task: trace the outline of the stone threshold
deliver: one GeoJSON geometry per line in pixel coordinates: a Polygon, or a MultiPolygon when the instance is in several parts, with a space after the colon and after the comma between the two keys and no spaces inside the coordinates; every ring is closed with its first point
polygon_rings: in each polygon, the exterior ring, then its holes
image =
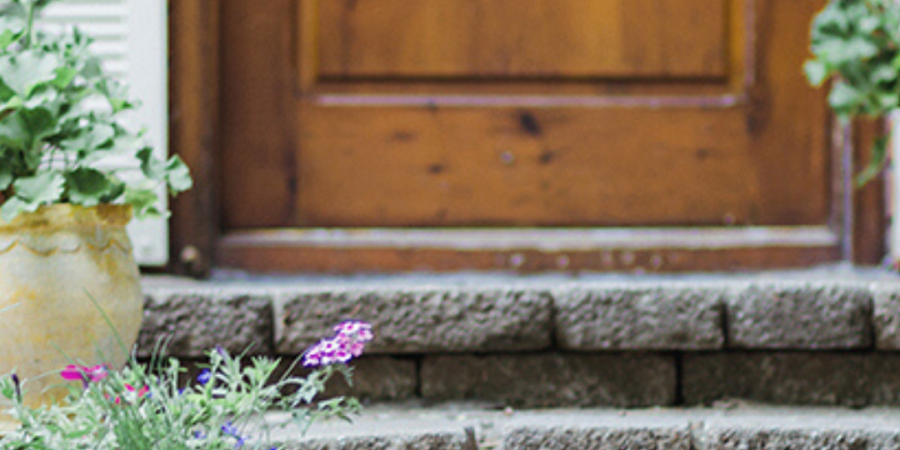
{"type": "MultiPolygon", "coordinates": [[[[602,450],[664,450],[813,449],[894,450],[900,448],[900,409],[849,410],[832,408],[777,408],[743,405],[733,409],[660,409],[638,410],[586,409],[492,411],[465,405],[447,405],[429,408],[380,405],[368,408],[352,424],[336,421],[315,423],[307,435],[301,438],[289,431],[276,431],[271,437],[288,444],[291,449],[351,450],[374,449],[485,450],[499,449],[514,450],[583,449],[602,450]]],[[[277,414],[270,417],[276,421],[281,418],[277,414]]]]}

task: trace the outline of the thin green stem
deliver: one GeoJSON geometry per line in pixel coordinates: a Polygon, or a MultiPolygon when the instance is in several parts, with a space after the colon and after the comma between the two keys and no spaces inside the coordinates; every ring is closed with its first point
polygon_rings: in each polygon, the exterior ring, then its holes
{"type": "Polygon", "coordinates": [[[23,46],[27,49],[31,47],[34,40],[34,33],[35,11],[36,7],[34,2],[30,2],[27,6],[27,26],[23,46]]]}

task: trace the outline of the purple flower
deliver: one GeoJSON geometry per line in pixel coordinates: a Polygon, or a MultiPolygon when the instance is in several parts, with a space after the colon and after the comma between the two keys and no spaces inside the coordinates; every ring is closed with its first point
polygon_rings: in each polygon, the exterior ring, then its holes
{"type": "Polygon", "coordinates": [[[206,385],[211,379],[211,371],[208,369],[204,369],[197,377],[197,381],[202,385],[206,385]]]}
{"type": "Polygon", "coordinates": [[[14,372],[11,376],[11,379],[13,383],[15,392],[15,399],[19,401],[22,397],[21,383],[19,377],[14,372]]]}
{"type": "Polygon", "coordinates": [[[224,434],[235,438],[236,440],[235,448],[242,448],[246,441],[246,438],[240,435],[237,428],[233,426],[232,422],[227,422],[226,424],[222,425],[221,429],[224,434]]]}
{"type": "Polygon", "coordinates": [[[307,367],[314,367],[347,362],[354,358],[362,355],[365,349],[365,344],[375,338],[371,324],[360,321],[346,321],[334,327],[336,335],[329,339],[324,339],[307,350],[304,354],[302,364],[307,367]]]}

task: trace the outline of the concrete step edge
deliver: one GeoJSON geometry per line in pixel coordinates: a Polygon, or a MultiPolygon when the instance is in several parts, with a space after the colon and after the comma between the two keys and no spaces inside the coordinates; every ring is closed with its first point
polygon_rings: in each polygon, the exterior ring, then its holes
{"type": "Polygon", "coordinates": [[[733,410],[690,409],[616,410],[601,409],[582,410],[491,411],[464,409],[374,407],[353,423],[333,422],[315,424],[307,436],[300,438],[286,430],[272,435],[276,440],[290,443],[289,448],[342,450],[419,448],[433,450],[464,450],[487,449],[526,450],[551,449],[641,450],[645,449],[714,450],[755,448],[776,449],[829,449],[878,450],[900,448],[900,409],[849,410],[822,408],[775,408],[755,407],[733,410]]]}

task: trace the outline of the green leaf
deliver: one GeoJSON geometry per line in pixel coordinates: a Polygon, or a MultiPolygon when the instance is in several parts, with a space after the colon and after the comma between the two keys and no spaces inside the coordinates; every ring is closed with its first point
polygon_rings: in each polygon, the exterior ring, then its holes
{"type": "Polygon", "coordinates": [[[837,82],[834,86],[829,96],[829,103],[836,113],[844,119],[847,119],[850,115],[855,114],[864,100],[864,96],[858,91],[844,82],[837,82]]]}
{"type": "Polygon", "coordinates": [[[0,83],[0,101],[7,102],[11,99],[15,97],[15,93],[1,82],[0,83]]]}
{"type": "Polygon", "coordinates": [[[176,155],[170,158],[166,167],[166,179],[173,194],[183,192],[189,190],[193,185],[189,169],[180,157],[176,155]]]}
{"type": "Polygon", "coordinates": [[[134,106],[128,99],[128,89],[123,85],[113,80],[104,80],[97,85],[97,89],[107,100],[115,113],[134,108],[134,106]]]}
{"type": "Polygon", "coordinates": [[[100,203],[105,204],[113,203],[122,197],[125,192],[126,188],[126,184],[113,176],[108,178],[110,183],[109,187],[104,194],[100,197],[100,203]]]}
{"type": "Polygon", "coordinates": [[[13,14],[9,14],[5,11],[0,11],[0,51],[5,50],[9,45],[18,40],[25,28],[25,24],[19,17],[15,17],[13,14]]]}
{"type": "Polygon", "coordinates": [[[27,99],[36,86],[53,81],[57,76],[56,71],[61,62],[56,55],[32,50],[28,50],[19,54],[0,56],[0,80],[8,87],[18,95],[27,99]]]}
{"type": "Polygon", "coordinates": [[[93,79],[102,76],[103,72],[101,62],[99,58],[95,57],[90,57],[85,61],[80,73],[86,78],[93,79]]]}
{"type": "Polygon", "coordinates": [[[79,152],[91,152],[110,143],[115,135],[115,130],[111,126],[104,124],[96,124],[81,131],[78,135],[73,138],[60,142],[60,146],[67,151],[79,152]]]}
{"type": "MultiPolygon", "coordinates": [[[[65,101],[65,99],[60,98],[58,91],[51,89],[39,89],[34,92],[31,97],[23,102],[22,107],[29,110],[34,110],[43,109],[45,113],[49,113],[51,117],[44,117],[54,124],[58,121],[58,117],[60,108],[65,101]]],[[[19,99],[19,97],[14,97],[14,99],[19,99]]]]}
{"type": "Polygon", "coordinates": [[[0,121],[0,145],[7,146],[22,151],[30,150],[31,134],[28,125],[21,114],[17,112],[6,117],[0,121]]]}
{"type": "Polygon", "coordinates": [[[40,149],[36,149],[41,139],[52,133],[56,127],[55,118],[51,112],[41,108],[31,110],[23,109],[17,111],[0,121],[0,145],[5,145],[21,151],[27,152],[33,156],[39,157],[40,149]]]}
{"type": "Polygon", "coordinates": [[[60,198],[64,190],[65,178],[62,174],[56,171],[41,172],[31,177],[20,178],[13,184],[17,197],[34,204],[39,205],[57,202],[60,198]]]}
{"type": "Polygon", "coordinates": [[[829,72],[825,63],[817,60],[809,60],[804,65],[804,71],[809,83],[815,86],[821,86],[827,79],[829,72]]]}
{"type": "Polygon", "coordinates": [[[856,36],[846,41],[831,41],[820,50],[826,54],[839,65],[859,61],[863,61],[871,58],[877,55],[879,51],[879,47],[867,39],[860,36],[856,36]]]}
{"type": "Polygon", "coordinates": [[[88,206],[95,206],[101,203],[114,186],[110,179],[103,173],[94,169],[86,168],[80,168],[66,175],[66,184],[69,200],[73,203],[88,206]]]}
{"type": "Polygon", "coordinates": [[[898,78],[898,71],[890,65],[890,64],[878,64],[874,69],[871,70],[869,77],[870,81],[875,84],[887,84],[895,82],[898,78]]]}
{"type": "Polygon", "coordinates": [[[6,155],[0,154],[0,191],[5,190],[11,185],[14,180],[14,173],[15,167],[12,158],[6,155]]]}
{"type": "Polygon", "coordinates": [[[3,29],[5,30],[0,31],[0,51],[5,50],[9,45],[17,40],[18,34],[13,31],[8,29],[3,29]]]}
{"type": "Polygon", "coordinates": [[[165,162],[155,157],[153,153],[153,149],[149,147],[145,147],[138,151],[137,156],[140,162],[141,170],[146,177],[152,180],[162,181],[166,179],[167,171],[167,166],[165,162]]]}
{"type": "Polygon", "coordinates": [[[11,221],[22,212],[35,212],[40,206],[40,204],[26,201],[18,197],[13,197],[6,200],[6,201],[0,209],[0,219],[9,222],[11,221]]]}
{"type": "Polygon", "coordinates": [[[890,136],[882,136],[875,142],[871,151],[871,160],[865,169],[857,176],[856,183],[857,187],[861,188],[877,177],[885,168],[889,159],[887,155],[887,151],[890,140],[890,136]]]}
{"type": "Polygon", "coordinates": [[[140,219],[148,218],[166,217],[157,207],[159,198],[154,189],[129,186],[125,188],[124,197],[124,203],[132,206],[136,217],[140,219]]]}
{"type": "Polygon", "coordinates": [[[74,79],[78,72],[73,68],[68,66],[64,66],[56,69],[56,77],[53,81],[53,85],[59,89],[64,89],[68,87],[74,79]]]}

